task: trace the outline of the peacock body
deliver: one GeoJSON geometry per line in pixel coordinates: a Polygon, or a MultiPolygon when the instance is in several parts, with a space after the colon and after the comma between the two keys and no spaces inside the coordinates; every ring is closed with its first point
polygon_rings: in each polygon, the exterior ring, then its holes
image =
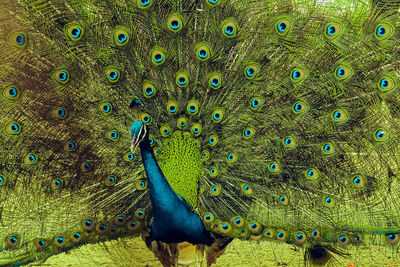
{"type": "Polygon", "coordinates": [[[345,254],[348,247],[373,245],[397,248],[400,239],[399,146],[400,125],[399,62],[399,4],[394,1],[353,2],[200,0],[196,1],[123,0],[111,1],[89,0],[1,0],[0,19],[0,122],[2,126],[0,148],[0,265],[24,264],[35,261],[42,262],[51,255],[85,244],[141,234],[151,241],[174,243],[186,241],[211,246],[221,240],[223,248],[234,238],[267,242],[286,242],[306,249],[306,261],[319,265],[328,263],[332,254],[345,254]]]}

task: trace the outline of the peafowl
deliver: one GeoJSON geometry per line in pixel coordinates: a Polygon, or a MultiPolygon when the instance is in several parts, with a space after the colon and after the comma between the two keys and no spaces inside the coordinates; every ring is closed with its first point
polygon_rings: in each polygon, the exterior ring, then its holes
{"type": "Polygon", "coordinates": [[[304,251],[305,264],[326,265],[352,247],[387,246],[398,252],[400,236],[400,117],[400,95],[398,85],[400,77],[400,4],[395,0],[374,0],[368,1],[264,0],[0,0],[0,230],[0,266],[42,263],[49,256],[86,244],[139,235],[166,266],[176,265],[180,244],[192,244],[208,253],[208,265],[212,264],[234,238],[259,242],[288,242],[304,251]],[[166,260],[163,254],[168,250],[173,261],[166,260]]]}

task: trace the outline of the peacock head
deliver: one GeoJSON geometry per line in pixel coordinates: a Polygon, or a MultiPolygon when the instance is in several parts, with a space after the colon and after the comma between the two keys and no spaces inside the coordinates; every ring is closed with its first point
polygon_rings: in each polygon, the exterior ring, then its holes
{"type": "Polygon", "coordinates": [[[133,123],[130,129],[131,141],[131,152],[134,153],[134,152],[137,147],[143,140],[148,139],[148,133],[146,125],[140,120],[134,122],[133,123]]]}

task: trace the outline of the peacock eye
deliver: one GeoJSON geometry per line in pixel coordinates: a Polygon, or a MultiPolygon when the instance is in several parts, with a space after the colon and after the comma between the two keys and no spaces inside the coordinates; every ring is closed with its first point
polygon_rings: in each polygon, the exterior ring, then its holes
{"type": "Polygon", "coordinates": [[[260,71],[260,64],[256,63],[251,63],[246,66],[245,65],[244,71],[245,77],[248,79],[253,79],[257,76],[259,71],[260,71]]]}
{"type": "Polygon", "coordinates": [[[394,32],[394,28],[392,24],[388,23],[380,23],[382,24],[378,24],[375,29],[375,35],[376,39],[381,40],[379,41],[387,39],[392,36],[394,32]]]}
{"type": "Polygon", "coordinates": [[[150,52],[152,63],[157,66],[163,64],[165,61],[165,55],[166,53],[164,49],[160,47],[156,46],[155,47],[154,46],[150,52]]]}
{"type": "Polygon", "coordinates": [[[334,39],[339,36],[343,33],[343,27],[341,24],[337,23],[328,23],[326,26],[325,31],[325,35],[330,39],[334,39]]]}
{"type": "Polygon", "coordinates": [[[195,49],[196,53],[196,57],[201,61],[207,61],[211,56],[211,49],[208,43],[206,42],[202,42],[197,44],[195,49]]]}
{"type": "Polygon", "coordinates": [[[53,70],[52,76],[53,80],[54,80],[60,84],[66,84],[69,80],[69,73],[66,69],[62,68],[59,68],[54,71],[53,70]]]}
{"type": "Polygon", "coordinates": [[[231,38],[236,36],[237,32],[237,28],[238,28],[236,20],[233,18],[228,18],[223,22],[221,27],[222,31],[222,34],[226,37],[231,38]]]}
{"type": "Polygon", "coordinates": [[[297,83],[298,83],[302,81],[306,78],[307,70],[303,68],[299,67],[295,67],[297,68],[292,69],[290,76],[292,82],[297,83]]]}
{"type": "Polygon", "coordinates": [[[280,19],[276,22],[275,27],[276,32],[280,35],[284,35],[287,34],[291,26],[291,23],[289,19],[287,18],[282,18],[284,19],[280,19]]]}
{"type": "Polygon", "coordinates": [[[118,82],[118,81],[120,77],[120,70],[113,66],[109,66],[105,68],[104,72],[107,79],[110,83],[114,83],[118,82]]]}

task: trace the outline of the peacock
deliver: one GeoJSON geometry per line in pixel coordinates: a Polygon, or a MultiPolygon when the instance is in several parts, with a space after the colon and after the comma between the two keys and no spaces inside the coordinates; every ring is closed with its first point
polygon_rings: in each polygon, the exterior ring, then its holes
{"type": "Polygon", "coordinates": [[[179,255],[188,246],[207,253],[207,266],[212,265],[233,239],[292,244],[303,251],[306,265],[325,265],[333,262],[335,256],[345,256],[349,248],[375,246],[391,248],[398,253],[400,236],[400,95],[398,85],[400,77],[400,4],[395,0],[348,1],[290,0],[171,0],[0,0],[0,266],[43,263],[48,257],[82,245],[139,235],[165,266],[176,266],[179,255]]]}

